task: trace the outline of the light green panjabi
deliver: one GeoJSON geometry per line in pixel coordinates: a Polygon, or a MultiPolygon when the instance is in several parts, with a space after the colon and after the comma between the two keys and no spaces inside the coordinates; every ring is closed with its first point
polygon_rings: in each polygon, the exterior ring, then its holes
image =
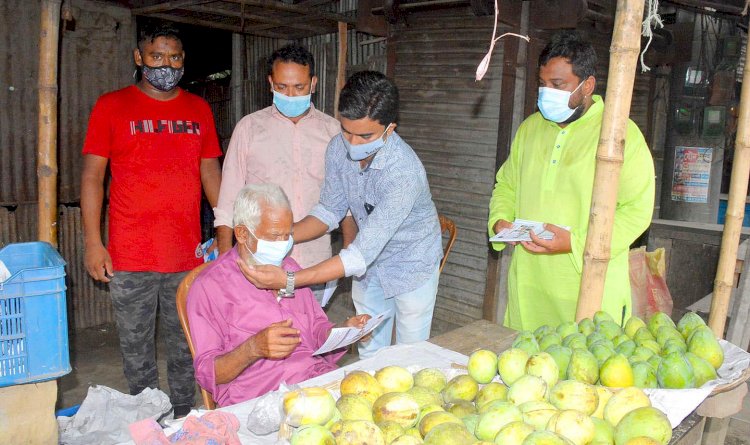
{"type": "MultiPolygon", "coordinates": [[[[571,252],[558,254],[533,254],[518,245],[514,250],[508,276],[508,303],[503,324],[513,329],[534,329],[544,324],[556,325],[563,321],[574,321],[580,284],[592,193],[598,143],[604,105],[601,96],[593,96],[594,102],[584,115],[564,128],[546,119],[538,112],[526,119],[519,128],[512,144],[509,157],[498,171],[490,204],[488,226],[490,235],[494,235],[492,228],[498,220],[512,221],[517,218],[571,227],[571,252]]],[[[618,323],[630,317],[631,301],[628,265],[629,246],[649,227],[653,211],[655,187],[653,160],[643,136],[635,123],[628,120],[623,164],[621,169],[611,246],[611,258],[607,272],[602,309],[610,314],[618,323]]],[[[505,243],[492,243],[495,250],[503,250],[505,243]]]]}

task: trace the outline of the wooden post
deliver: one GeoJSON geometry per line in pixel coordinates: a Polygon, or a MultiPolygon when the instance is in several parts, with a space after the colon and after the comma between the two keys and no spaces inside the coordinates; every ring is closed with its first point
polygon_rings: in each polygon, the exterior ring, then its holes
{"type": "Polygon", "coordinates": [[[59,25],[60,20],[61,0],[42,0],[41,5],[40,45],[39,60],[38,97],[39,106],[38,123],[37,173],[38,181],[38,236],[39,240],[48,242],[57,248],[57,229],[57,132],[58,110],[57,106],[58,88],[59,25]]]}
{"type": "Polygon", "coordinates": [[[577,307],[576,320],[592,317],[601,307],[606,274],[610,257],[611,238],[618,190],[620,170],[623,162],[624,145],[632,96],[635,72],[640,48],[640,37],[644,6],[644,0],[618,0],[612,42],[610,48],[610,62],[603,118],[596,158],[596,166],[588,231],[585,247],[582,278],[577,307]]]}
{"type": "Polygon", "coordinates": [[[338,120],[339,114],[338,108],[340,92],[345,84],[346,78],[347,54],[348,43],[347,40],[347,33],[348,27],[346,22],[338,22],[338,35],[339,39],[337,72],[334,101],[334,115],[338,120]]]}
{"type": "Polygon", "coordinates": [[[735,144],[734,160],[731,175],[728,201],[723,234],[709,317],[709,325],[717,338],[723,338],[727,314],[731,295],[738,248],[741,234],[748,183],[748,178],[750,174],[750,70],[746,64],[743,70],[743,81],[741,93],[737,134],[735,144]]]}

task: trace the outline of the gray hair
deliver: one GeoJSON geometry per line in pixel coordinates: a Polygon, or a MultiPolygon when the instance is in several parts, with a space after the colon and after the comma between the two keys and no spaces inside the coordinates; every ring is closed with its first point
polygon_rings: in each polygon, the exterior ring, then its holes
{"type": "Polygon", "coordinates": [[[261,213],[261,207],[264,205],[274,208],[278,208],[291,209],[288,198],[284,191],[278,185],[270,183],[265,183],[261,184],[254,184],[248,185],[241,189],[235,200],[233,210],[233,226],[242,225],[246,226],[250,230],[255,230],[260,221],[261,213]]]}

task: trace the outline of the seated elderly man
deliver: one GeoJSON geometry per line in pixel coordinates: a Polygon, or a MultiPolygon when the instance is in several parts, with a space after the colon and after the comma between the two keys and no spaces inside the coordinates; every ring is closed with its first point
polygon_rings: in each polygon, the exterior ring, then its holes
{"type": "MultiPolygon", "coordinates": [[[[251,265],[274,264],[288,271],[296,271],[301,268],[292,258],[285,258],[294,243],[291,234],[293,219],[288,199],[280,187],[271,184],[247,185],[240,191],[234,204],[234,233],[238,242],[234,248],[218,258],[197,277],[188,294],[187,310],[195,352],[194,366],[196,378],[201,386],[211,393],[220,407],[244,401],[277,389],[281,382],[293,384],[336,369],[336,361],[344,354],[343,350],[316,356],[312,355],[325,341],[333,327],[309,288],[295,289],[292,295],[257,288],[244,277],[239,268],[240,261],[251,265]]],[[[370,315],[359,315],[346,320],[344,326],[363,327],[370,315]]]]}

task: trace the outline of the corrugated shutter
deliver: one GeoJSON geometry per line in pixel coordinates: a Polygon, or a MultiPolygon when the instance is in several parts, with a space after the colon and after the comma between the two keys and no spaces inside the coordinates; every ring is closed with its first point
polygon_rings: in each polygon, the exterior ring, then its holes
{"type": "Polygon", "coordinates": [[[425,167],[438,212],[454,220],[458,228],[457,239],[441,277],[433,324],[434,335],[481,318],[487,266],[488,246],[486,229],[489,199],[494,182],[502,65],[502,44],[496,46],[491,67],[483,81],[474,82],[475,69],[488,49],[493,23],[491,17],[476,17],[466,8],[409,15],[408,26],[399,28],[389,43],[395,46],[396,59],[393,75],[400,90],[401,104],[398,132],[417,152],[425,167]]]}

